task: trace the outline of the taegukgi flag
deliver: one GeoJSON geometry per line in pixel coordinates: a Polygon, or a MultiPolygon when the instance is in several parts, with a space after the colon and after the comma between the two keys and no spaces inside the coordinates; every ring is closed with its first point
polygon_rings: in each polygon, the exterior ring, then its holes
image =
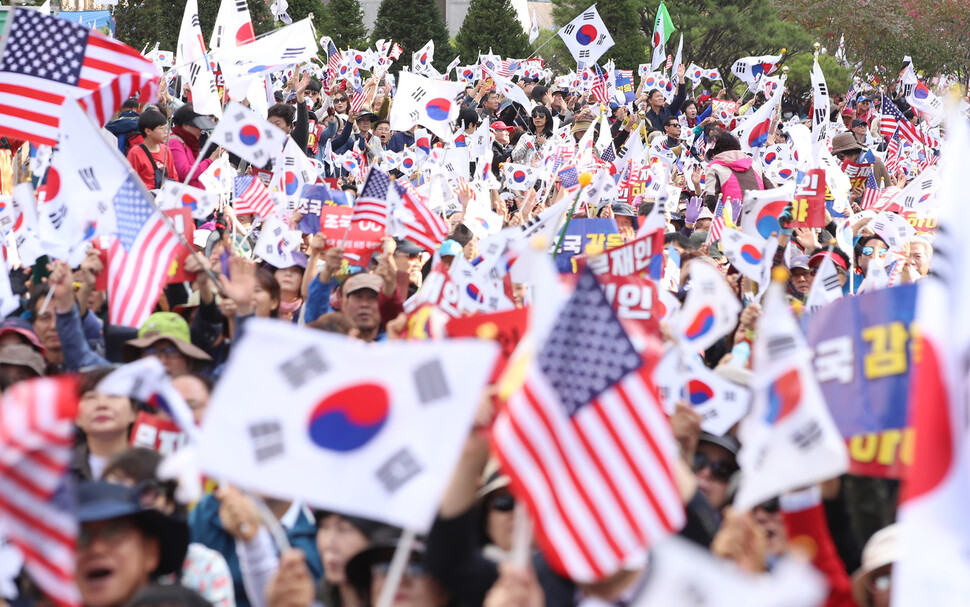
{"type": "Polygon", "coordinates": [[[254,491],[284,499],[302,499],[310,504],[423,532],[430,528],[453,467],[466,440],[483,387],[491,371],[498,347],[489,340],[455,339],[435,343],[411,342],[371,344],[339,335],[304,330],[279,321],[252,319],[247,324],[245,337],[235,346],[223,379],[214,393],[203,425],[199,456],[203,472],[254,491]]]}

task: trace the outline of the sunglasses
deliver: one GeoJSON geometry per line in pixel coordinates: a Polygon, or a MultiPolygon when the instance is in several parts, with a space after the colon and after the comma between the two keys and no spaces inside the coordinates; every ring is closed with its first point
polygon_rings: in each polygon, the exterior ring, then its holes
{"type": "Polygon", "coordinates": [[[347,99],[343,98],[338,98],[334,100],[334,103],[347,103],[348,101],[347,99]]]}
{"type": "Polygon", "coordinates": [[[505,494],[507,495],[501,495],[497,497],[492,501],[491,506],[495,510],[503,512],[511,512],[515,506],[515,500],[513,496],[505,494]]]}
{"type": "Polygon", "coordinates": [[[173,346],[166,346],[162,347],[158,346],[154,346],[143,349],[143,355],[148,356],[171,357],[181,354],[177,347],[173,346]]]}
{"type": "Polygon", "coordinates": [[[663,126],[667,127],[676,128],[681,128],[681,125],[678,123],[670,123],[663,126]]]}
{"type": "Polygon", "coordinates": [[[765,502],[756,507],[770,514],[773,514],[778,512],[780,508],[778,498],[773,498],[765,502]]]}
{"type": "MultiPolygon", "coordinates": [[[[414,579],[426,575],[425,568],[421,562],[413,561],[407,565],[403,574],[406,578],[414,579]]],[[[371,570],[372,575],[377,575],[386,576],[390,568],[390,562],[380,562],[372,565],[371,570]]]]}
{"type": "Polygon", "coordinates": [[[861,250],[862,254],[867,256],[871,256],[874,252],[880,257],[885,255],[888,251],[888,249],[884,248],[875,249],[874,247],[870,246],[864,246],[861,250]]]}
{"type": "Polygon", "coordinates": [[[697,453],[694,458],[693,471],[696,475],[706,468],[709,468],[713,477],[717,480],[727,482],[733,474],[738,469],[736,465],[724,460],[714,461],[710,459],[702,453],[697,453]]]}

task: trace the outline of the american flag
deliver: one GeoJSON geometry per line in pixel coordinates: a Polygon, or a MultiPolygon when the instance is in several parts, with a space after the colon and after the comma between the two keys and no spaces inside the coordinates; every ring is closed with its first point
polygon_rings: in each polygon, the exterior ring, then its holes
{"type": "Polygon", "coordinates": [[[607,147],[603,150],[600,156],[600,160],[607,163],[613,163],[616,159],[616,155],[613,142],[611,141],[607,147]]]}
{"type": "Polygon", "coordinates": [[[403,51],[402,47],[398,43],[393,43],[389,56],[392,60],[398,60],[403,51]]]}
{"type": "Polygon", "coordinates": [[[403,206],[408,212],[404,221],[405,233],[405,238],[415,243],[429,253],[433,254],[445,239],[449,231],[449,227],[442,217],[430,210],[410,182],[403,185],[396,181],[394,185],[403,206]]]}
{"type": "Polygon", "coordinates": [[[108,251],[108,280],[109,324],[139,328],[151,313],[165,284],[169,270],[181,244],[164,216],[154,206],[135,177],[129,177],[113,198],[113,202],[117,219],[117,237],[112,243],[108,251]]]}
{"type": "Polygon", "coordinates": [[[324,83],[325,88],[329,89],[333,81],[336,77],[341,60],[341,54],[332,41],[329,42],[328,53],[328,66],[324,83]]]}
{"type": "Polygon", "coordinates": [[[875,206],[880,197],[881,190],[875,178],[874,171],[871,171],[864,184],[864,194],[861,202],[861,206],[864,210],[875,206]]]}
{"type": "Polygon", "coordinates": [[[366,100],[366,97],[364,93],[363,89],[358,86],[355,90],[351,99],[351,108],[355,113],[359,113],[362,109],[366,100]]]}
{"type": "Polygon", "coordinates": [[[902,138],[914,143],[920,142],[924,142],[924,133],[918,129],[908,120],[891,100],[884,96],[881,106],[883,113],[880,123],[880,133],[885,137],[891,137],[895,131],[902,138]]]}
{"type": "Polygon", "coordinates": [[[670,71],[671,68],[673,63],[673,56],[669,54],[666,60],[665,68],[664,72],[670,71]]]}
{"type": "Polygon", "coordinates": [[[718,197],[717,203],[713,212],[714,218],[709,229],[708,236],[706,244],[711,245],[717,242],[720,238],[725,227],[724,208],[724,203],[722,197],[718,197]]]}
{"type": "Polygon", "coordinates": [[[234,187],[235,199],[234,206],[236,214],[254,214],[266,218],[273,216],[276,212],[276,206],[269,191],[260,179],[248,175],[235,177],[234,187]]]}
{"type": "Polygon", "coordinates": [[[579,175],[576,166],[570,166],[558,172],[561,186],[571,192],[575,190],[579,185],[578,179],[579,175]]]}
{"type": "Polygon", "coordinates": [[[607,83],[606,78],[599,66],[594,64],[595,75],[591,90],[591,93],[598,103],[603,104],[609,103],[609,98],[607,88],[607,83]]]}
{"type": "Polygon", "coordinates": [[[620,569],[627,558],[642,554],[648,546],[682,527],[686,518],[673,475],[677,449],[669,422],[664,414],[650,378],[651,366],[641,360],[589,267],[580,275],[573,294],[564,306],[546,342],[542,344],[521,389],[510,397],[505,411],[499,415],[493,429],[493,443],[504,470],[512,477],[512,490],[527,503],[534,518],[546,558],[556,570],[575,580],[585,582],[602,579],[620,569]]]}
{"type": "Polygon", "coordinates": [[[72,454],[74,431],[73,421],[77,411],[77,381],[75,377],[62,375],[19,382],[11,386],[3,396],[0,420],[0,509],[9,538],[23,553],[27,570],[42,591],[59,607],[77,606],[81,603],[74,577],[77,522],[67,502],[64,482],[72,454]]]}
{"type": "Polygon", "coordinates": [[[511,61],[507,59],[503,59],[499,61],[495,71],[498,75],[502,77],[509,78],[513,76],[513,71],[511,68],[511,61]]]}
{"type": "Polygon", "coordinates": [[[891,174],[895,174],[899,169],[900,162],[901,158],[900,153],[900,140],[897,132],[895,130],[890,138],[886,155],[886,160],[885,164],[887,171],[891,174]]]}
{"type": "Polygon", "coordinates": [[[38,144],[56,145],[63,103],[66,98],[76,98],[83,109],[99,125],[105,124],[126,99],[138,94],[144,102],[154,97],[160,76],[154,64],[133,49],[100,33],[57,17],[45,15],[37,11],[17,8],[14,12],[0,62],[0,133],[16,139],[25,139],[38,144]]]}
{"type": "Polygon", "coordinates": [[[390,187],[390,179],[387,173],[372,167],[367,175],[359,196],[355,204],[353,213],[351,217],[351,222],[368,220],[380,225],[386,229],[389,211],[388,194],[390,187]]]}

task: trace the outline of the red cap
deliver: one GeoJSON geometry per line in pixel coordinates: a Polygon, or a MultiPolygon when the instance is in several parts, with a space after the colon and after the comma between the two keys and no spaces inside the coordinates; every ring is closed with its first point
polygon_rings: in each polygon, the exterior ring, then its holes
{"type": "Polygon", "coordinates": [[[490,124],[490,130],[504,130],[508,131],[515,130],[513,126],[506,125],[503,121],[495,121],[490,124]]]}
{"type": "Polygon", "coordinates": [[[701,103],[705,102],[711,99],[711,95],[706,95],[706,94],[698,97],[697,101],[701,103]]]}
{"type": "Polygon", "coordinates": [[[840,256],[833,252],[825,250],[814,253],[809,260],[809,266],[813,268],[818,266],[821,264],[825,257],[830,257],[833,261],[835,265],[843,270],[847,271],[847,266],[845,260],[840,256]]]}

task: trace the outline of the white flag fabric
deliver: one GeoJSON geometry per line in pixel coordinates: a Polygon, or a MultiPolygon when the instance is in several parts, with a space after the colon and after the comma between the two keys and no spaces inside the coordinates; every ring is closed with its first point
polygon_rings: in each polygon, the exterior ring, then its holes
{"type": "Polygon", "coordinates": [[[924,83],[920,82],[915,73],[911,58],[907,56],[903,58],[906,65],[900,76],[900,83],[907,102],[916,110],[925,116],[930,125],[934,126],[940,123],[945,114],[943,103],[924,83]]]}
{"type": "Polygon", "coordinates": [[[798,559],[786,557],[775,564],[769,575],[755,575],[741,570],[733,562],[715,557],[709,552],[678,536],[672,536],[652,550],[649,571],[644,589],[632,602],[633,607],[677,606],[686,607],[716,606],[721,607],[819,607],[824,604],[827,594],[825,578],[808,563],[798,559]]]}
{"type": "Polygon", "coordinates": [[[923,604],[945,607],[963,605],[970,594],[970,522],[966,515],[966,505],[970,495],[970,442],[967,431],[967,379],[965,354],[970,343],[970,329],[965,312],[970,291],[970,265],[961,233],[965,220],[965,182],[970,163],[970,136],[965,121],[952,113],[947,119],[948,137],[943,149],[945,163],[942,168],[940,227],[934,245],[933,272],[919,281],[916,314],[920,335],[918,345],[920,354],[912,371],[909,405],[909,423],[916,435],[912,462],[900,493],[898,513],[900,559],[893,565],[891,606],[898,607],[923,604]]]}
{"type": "Polygon", "coordinates": [[[613,46],[614,42],[605,24],[599,15],[594,4],[557,32],[574,58],[581,66],[589,66],[597,62],[606,51],[613,46]]]}
{"type": "Polygon", "coordinates": [[[465,84],[458,82],[451,82],[432,79],[406,72],[400,72],[397,91],[390,115],[390,129],[397,131],[405,131],[416,125],[423,126],[443,140],[450,140],[452,136],[452,125],[457,118],[460,106],[456,98],[464,93],[465,84]]]}
{"type": "Polygon", "coordinates": [[[274,170],[269,189],[274,193],[278,202],[285,204],[286,216],[296,210],[304,185],[315,183],[318,175],[316,167],[307,157],[304,150],[291,138],[287,136],[285,146],[274,162],[274,170]]]}
{"type": "Polygon", "coordinates": [[[283,131],[240,103],[231,101],[226,106],[224,116],[211,135],[210,140],[257,167],[262,167],[272,160],[283,147],[287,138],[283,131]]]}
{"type": "Polygon", "coordinates": [[[256,41],[250,13],[246,2],[239,0],[222,0],[217,16],[213,34],[210,43],[210,49],[214,52],[224,49],[230,49],[256,41]]]}
{"type": "Polygon", "coordinates": [[[505,163],[503,168],[506,187],[511,190],[522,191],[532,188],[540,173],[539,169],[533,167],[525,164],[505,163]]]}
{"type": "Polygon", "coordinates": [[[681,33],[680,36],[677,51],[672,64],[672,73],[676,76],[677,71],[683,60],[682,56],[683,50],[683,46],[684,42],[683,33],[681,33]]]}
{"type": "Polygon", "coordinates": [[[842,298],[843,294],[838,273],[831,257],[825,256],[814,278],[806,300],[806,307],[809,312],[813,312],[842,298]]]}
{"type": "Polygon", "coordinates": [[[197,0],[187,0],[182,18],[177,47],[176,64],[180,66],[179,73],[188,81],[192,95],[194,109],[197,113],[214,115],[218,117],[222,117],[222,106],[220,101],[213,71],[208,57],[199,23],[197,0]]]}
{"type": "Polygon", "coordinates": [[[779,55],[752,56],[739,59],[732,65],[732,73],[745,83],[752,87],[762,75],[770,75],[776,70],[783,56],[779,55]]]}
{"type": "Polygon", "coordinates": [[[301,499],[313,506],[384,522],[421,533],[428,532],[455,464],[468,435],[481,393],[497,353],[496,344],[478,339],[454,339],[438,342],[395,342],[370,344],[340,335],[305,330],[280,321],[250,319],[243,338],[235,344],[222,381],[214,393],[203,424],[199,455],[202,469],[207,474],[260,493],[284,499],[301,499]],[[316,482],[307,482],[306,471],[312,471],[316,482]]]}
{"type": "Polygon", "coordinates": [[[684,353],[689,355],[705,350],[736,327],[742,306],[736,295],[719,270],[711,264],[701,260],[694,260],[689,263],[689,278],[687,295],[682,308],[672,321],[672,326],[678,339],[678,345],[684,353]]]}
{"type": "Polygon", "coordinates": [[[227,194],[233,191],[234,179],[236,175],[236,171],[230,164],[228,156],[223,155],[210,164],[209,168],[198,177],[205,188],[205,191],[211,194],[220,195],[227,194]]]}
{"type": "Polygon", "coordinates": [[[894,201],[902,205],[905,211],[915,211],[918,216],[923,216],[937,209],[939,202],[937,194],[939,186],[939,176],[936,166],[930,166],[911,181],[894,197],[894,201]]]}
{"type": "Polygon", "coordinates": [[[670,348],[654,368],[653,379],[667,415],[675,413],[677,402],[685,402],[701,416],[701,430],[721,437],[746,414],[750,405],[751,394],[748,389],[725,379],[707,367],[697,355],[683,355],[677,348],[670,348]]]}
{"type": "Polygon", "coordinates": [[[720,242],[724,254],[728,260],[740,273],[758,284],[762,292],[770,280],[773,258],[778,246],[778,238],[770,238],[763,240],[756,236],[752,236],[740,231],[732,229],[726,229],[722,234],[720,242]]]}
{"type": "Polygon", "coordinates": [[[507,79],[500,76],[494,71],[482,64],[481,68],[484,75],[492,78],[498,91],[506,98],[519,104],[528,111],[532,108],[532,104],[522,88],[512,83],[507,79]]]}
{"type": "Polygon", "coordinates": [[[868,262],[865,278],[859,288],[859,293],[865,293],[880,289],[886,288],[890,286],[890,278],[885,268],[885,257],[872,256],[868,262]]]}
{"type": "Polygon", "coordinates": [[[216,208],[219,202],[218,196],[205,190],[182,184],[175,181],[170,180],[165,182],[156,200],[161,210],[188,208],[191,212],[194,219],[206,219],[216,208]]]}
{"type": "Polygon", "coordinates": [[[422,74],[426,72],[433,62],[434,54],[434,40],[430,40],[417,52],[412,54],[412,71],[416,74],[422,74]]]}
{"type": "Polygon", "coordinates": [[[785,299],[784,288],[779,282],[769,286],[757,326],[757,336],[753,347],[752,408],[741,424],[739,437],[742,445],[737,460],[744,473],[734,503],[736,510],[745,511],[785,492],[839,476],[848,469],[848,454],[846,444],[832,419],[814,373],[810,349],[785,299]]]}
{"type": "Polygon", "coordinates": [[[743,232],[750,235],[755,235],[765,240],[769,239],[773,233],[781,234],[781,227],[779,218],[789,204],[793,201],[795,192],[795,184],[794,183],[767,190],[751,190],[745,193],[740,221],[740,226],[743,232]]]}
{"type": "Polygon", "coordinates": [[[829,120],[829,114],[830,100],[824,76],[816,56],[811,73],[811,79],[813,94],[812,134],[813,144],[813,158],[817,158],[818,152],[825,142],[829,120]]]}
{"type": "MultiPolygon", "coordinates": [[[[757,154],[757,149],[767,145],[773,119],[781,101],[782,95],[776,95],[771,97],[758,109],[752,113],[745,115],[747,116],[734,132],[741,143],[743,152],[757,154]]],[[[779,86],[783,89],[787,77],[783,76],[779,86]]]]}
{"type": "Polygon", "coordinates": [[[890,250],[901,251],[904,245],[908,240],[916,235],[916,230],[908,221],[898,214],[885,211],[881,211],[875,217],[868,225],[888,246],[890,250]]]}
{"type": "Polygon", "coordinates": [[[529,33],[529,45],[535,42],[539,35],[539,29],[536,11],[537,10],[533,9],[531,23],[529,33]]]}
{"type": "Polygon", "coordinates": [[[255,254],[268,263],[276,268],[289,267],[295,265],[294,254],[303,255],[296,250],[302,241],[302,234],[300,230],[288,230],[278,217],[272,216],[264,219],[256,242],[253,249],[255,254]]]}
{"type": "Polygon", "coordinates": [[[310,19],[305,19],[275,30],[269,34],[255,41],[224,52],[220,56],[220,65],[231,99],[241,99],[245,97],[252,82],[266,74],[277,72],[291,66],[306,63],[316,56],[318,45],[310,19]]]}

